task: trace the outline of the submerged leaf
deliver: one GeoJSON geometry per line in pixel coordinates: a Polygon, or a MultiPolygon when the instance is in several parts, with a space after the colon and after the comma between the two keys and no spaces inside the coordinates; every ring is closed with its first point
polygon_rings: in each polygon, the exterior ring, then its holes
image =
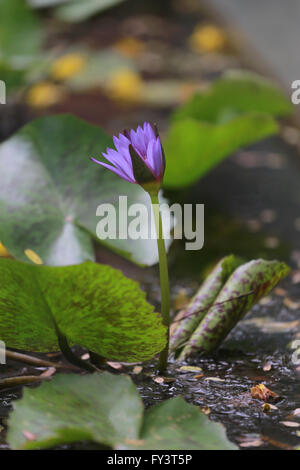
{"type": "Polygon", "coordinates": [[[234,445],[227,440],[223,426],[212,422],[196,407],[187,403],[180,397],[168,400],[151,408],[144,413],[142,402],[136,388],[127,376],[118,376],[107,373],[82,376],[74,375],[58,375],[49,383],[44,383],[37,389],[25,389],[23,398],[15,402],[9,421],[8,441],[12,449],[39,449],[84,440],[92,441],[116,449],[180,449],[184,450],[195,449],[235,449],[234,445]]]}
{"type": "Polygon", "coordinates": [[[267,261],[260,259],[246,263],[237,268],[227,281],[217,297],[214,304],[210,309],[190,338],[179,357],[181,360],[198,353],[210,352],[217,348],[227,336],[234,327],[252,307],[256,303],[264,296],[268,294],[277,283],[288,274],[289,269],[285,263],[274,261],[267,261]]]}
{"type": "Polygon", "coordinates": [[[77,344],[112,360],[125,361],[138,361],[150,359],[165,346],[165,329],[158,314],[153,312],[153,307],[145,301],[145,294],[140,289],[137,283],[127,278],[119,271],[107,266],[89,262],[74,266],[64,267],[52,267],[26,264],[7,259],[0,259],[0,337],[8,347],[39,352],[55,351],[59,350],[56,325],[72,344],[77,344]]]}

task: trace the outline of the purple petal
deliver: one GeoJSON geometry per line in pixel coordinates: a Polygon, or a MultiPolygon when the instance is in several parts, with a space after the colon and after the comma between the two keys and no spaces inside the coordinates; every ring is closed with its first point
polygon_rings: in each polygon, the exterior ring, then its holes
{"type": "Polygon", "coordinates": [[[154,146],[155,142],[156,141],[152,140],[148,143],[147,153],[147,157],[146,161],[148,166],[151,170],[153,174],[156,174],[155,169],[155,159],[154,146]]]}
{"type": "Polygon", "coordinates": [[[151,140],[156,138],[156,136],[155,132],[150,124],[151,123],[145,122],[144,124],[144,128],[145,138],[147,143],[151,140]]]}
{"type": "Polygon", "coordinates": [[[99,161],[92,157],[91,160],[100,165],[108,169],[119,176],[123,179],[131,183],[136,183],[136,181],[124,173],[122,169],[113,167],[113,166],[107,164],[99,161]]]}
{"type": "Polygon", "coordinates": [[[155,154],[155,163],[156,163],[155,167],[158,176],[162,176],[163,172],[163,161],[162,148],[160,138],[158,136],[155,142],[154,152],[155,154]]]}
{"type": "Polygon", "coordinates": [[[120,170],[130,179],[134,179],[132,164],[128,148],[127,150],[128,156],[125,157],[124,155],[119,153],[112,149],[108,148],[107,150],[107,154],[103,153],[102,155],[113,165],[120,170]]]}

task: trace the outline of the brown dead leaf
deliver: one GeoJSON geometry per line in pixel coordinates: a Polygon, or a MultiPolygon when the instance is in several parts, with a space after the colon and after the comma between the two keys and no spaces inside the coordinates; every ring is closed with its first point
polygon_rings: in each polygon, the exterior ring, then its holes
{"type": "Polygon", "coordinates": [[[202,372],[202,368],[195,366],[181,366],[178,370],[181,372],[202,372]]]}
{"type": "Polygon", "coordinates": [[[153,377],[154,382],[161,384],[164,383],[168,384],[169,383],[173,383],[176,379],[172,377],[156,376],[158,377],[153,377]]]}
{"type": "Polygon", "coordinates": [[[142,372],[143,368],[142,366],[136,366],[134,367],[132,372],[136,375],[140,374],[142,372]]]}
{"type": "Polygon", "coordinates": [[[205,376],[203,375],[205,374],[199,374],[194,376],[195,379],[199,379],[205,376]]]}
{"type": "Polygon", "coordinates": [[[248,324],[253,325],[260,329],[261,329],[262,332],[269,333],[280,333],[285,331],[289,331],[294,329],[299,325],[299,321],[298,320],[287,322],[282,322],[274,321],[272,318],[268,317],[255,317],[248,320],[245,320],[245,324],[248,324]]]}
{"type": "Polygon", "coordinates": [[[258,447],[262,445],[263,445],[263,440],[261,438],[257,438],[257,439],[250,440],[240,443],[240,447],[246,448],[251,447],[258,447]]]}
{"type": "Polygon", "coordinates": [[[296,270],[291,273],[292,284],[296,284],[300,283],[300,270],[296,270]]]}
{"type": "Polygon", "coordinates": [[[279,398],[277,394],[269,389],[263,384],[258,384],[260,385],[255,386],[250,389],[252,398],[261,400],[266,402],[269,400],[273,400],[277,398],[279,398]]]}
{"type": "Polygon", "coordinates": [[[259,302],[259,304],[263,306],[268,305],[271,303],[272,299],[270,296],[265,296],[267,297],[263,297],[259,302]]]}
{"type": "Polygon", "coordinates": [[[174,309],[176,310],[180,310],[187,306],[190,300],[190,298],[187,294],[187,290],[183,288],[184,289],[180,289],[174,302],[174,309]]]}
{"type": "Polygon", "coordinates": [[[56,372],[56,368],[54,367],[49,367],[48,369],[41,374],[40,373],[40,377],[44,377],[44,378],[53,376],[56,372]]]}
{"type": "Polygon", "coordinates": [[[118,370],[122,369],[123,365],[118,362],[115,362],[107,361],[107,365],[108,365],[113,368],[117,370],[118,370]]]}
{"type": "Polygon", "coordinates": [[[298,310],[300,307],[300,302],[293,301],[293,300],[287,297],[286,297],[283,302],[285,306],[292,310],[298,310]]]}
{"type": "Polygon", "coordinates": [[[159,384],[165,383],[164,382],[164,377],[153,377],[153,381],[159,384]]]}
{"type": "Polygon", "coordinates": [[[280,423],[287,427],[297,428],[300,427],[300,423],[299,423],[292,421],[281,421],[280,423]]]}
{"type": "Polygon", "coordinates": [[[266,362],[264,366],[263,365],[263,370],[266,371],[270,371],[272,367],[272,364],[270,362],[266,362]]]}
{"type": "Polygon", "coordinates": [[[278,287],[274,289],[274,293],[278,296],[282,296],[282,297],[286,296],[287,292],[285,289],[278,287]]]}
{"type": "Polygon", "coordinates": [[[206,405],[206,407],[205,405],[202,409],[201,407],[201,411],[206,415],[209,415],[211,412],[210,408],[206,405]]]}
{"type": "Polygon", "coordinates": [[[206,381],[221,382],[225,382],[225,379],[223,379],[215,377],[209,377],[205,378],[206,381]]]}

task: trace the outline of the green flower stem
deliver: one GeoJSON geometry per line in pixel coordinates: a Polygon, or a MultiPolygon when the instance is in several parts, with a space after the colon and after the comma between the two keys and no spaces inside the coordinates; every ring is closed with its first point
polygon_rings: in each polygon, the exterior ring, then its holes
{"type": "Polygon", "coordinates": [[[158,192],[151,193],[149,192],[151,199],[154,216],[156,230],[159,259],[160,278],[161,298],[161,311],[163,323],[167,329],[167,343],[165,349],[160,354],[158,365],[159,372],[163,372],[166,369],[168,361],[169,347],[169,338],[170,316],[170,295],[169,282],[167,258],[166,254],[165,243],[163,236],[162,223],[158,196],[158,192]]]}
{"type": "Polygon", "coordinates": [[[92,364],[88,362],[83,360],[80,358],[75,354],[73,352],[69,346],[68,341],[64,334],[60,331],[56,323],[55,322],[56,334],[57,332],[58,341],[60,348],[64,356],[71,364],[88,371],[91,372],[98,372],[99,370],[92,364]]]}

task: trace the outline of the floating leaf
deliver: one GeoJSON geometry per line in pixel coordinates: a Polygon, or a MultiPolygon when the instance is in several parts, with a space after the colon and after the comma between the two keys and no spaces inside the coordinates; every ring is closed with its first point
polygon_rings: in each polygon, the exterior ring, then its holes
{"type": "Polygon", "coordinates": [[[59,350],[55,324],[71,343],[79,345],[112,360],[137,361],[149,359],[162,350],[165,344],[165,330],[160,319],[151,305],[146,302],[145,295],[140,289],[137,283],[127,278],[119,271],[108,266],[87,262],[77,266],[61,267],[52,267],[26,264],[7,259],[0,259],[0,337],[8,347],[39,352],[55,351],[59,350]]]}
{"type": "Polygon", "coordinates": [[[1,0],[0,5],[0,60],[12,66],[16,69],[22,69],[30,63],[40,51],[42,39],[42,29],[37,17],[24,0],[1,0]]]}
{"type": "Polygon", "coordinates": [[[238,267],[230,277],[216,298],[215,302],[194,332],[179,357],[181,360],[197,353],[210,352],[218,347],[238,322],[251,308],[256,303],[265,295],[283,278],[288,274],[289,270],[286,264],[276,261],[267,261],[261,259],[250,262],[238,267]]]}
{"type": "Polygon", "coordinates": [[[278,126],[274,118],[267,114],[250,113],[239,116],[229,121],[222,124],[215,124],[208,122],[200,122],[195,119],[187,118],[173,122],[170,129],[164,145],[168,161],[166,172],[164,179],[164,186],[170,188],[184,187],[192,184],[233,152],[244,146],[248,145],[278,132],[278,126]]]}
{"type": "Polygon", "coordinates": [[[242,72],[232,72],[218,80],[205,92],[195,96],[174,113],[174,120],[165,143],[165,148],[168,161],[164,183],[166,187],[183,187],[193,183],[229,155],[240,148],[267,137],[278,132],[278,126],[273,116],[285,116],[291,114],[293,110],[291,103],[273,83],[253,74],[242,72]]]}
{"type": "Polygon", "coordinates": [[[62,20],[69,22],[78,22],[83,21],[98,13],[102,11],[118,4],[125,0],[70,0],[62,5],[58,7],[55,12],[57,17],[62,20]]]}
{"type": "Polygon", "coordinates": [[[208,277],[201,286],[196,294],[191,301],[188,306],[177,315],[174,320],[174,327],[172,330],[170,341],[170,350],[175,351],[188,340],[206,314],[209,308],[212,304],[226,281],[236,268],[241,263],[240,259],[232,255],[230,255],[222,259],[212,271],[208,277]]]}
{"type": "Polygon", "coordinates": [[[248,113],[266,113],[275,116],[285,116],[293,113],[293,107],[290,101],[278,87],[272,82],[253,73],[241,71],[232,71],[227,73],[222,77],[214,82],[206,92],[194,96],[174,114],[175,119],[180,119],[189,117],[201,121],[213,123],[220,123],[234,115],[248,113]]]}
{"type": "Polygon", "coordinates": [[[104,373],[84,376],[72,375],[58,375],[49,383],[44,383],[37,389],[25,389],[23,398],[15,402],[9,421],[8,441],[12,449],[39,449],[84,440],[92,441],[114,449],[162,449],[166,450],[217,449],[235,449],[234,445],[228,442],[222,425],[211,422],[197,407],[188,404],[181,398],[173,398],[151,408],[144,413],[142,402],[136,388],[128,377],[104,373]]]}
{"type": "MultiPolygon", "coordinates": [[[[90,161],[88,157],[100,155],[111,143],[111,139],[99,128],[70,115],[61,115],[40,118],[30,123],[9,139],[0,145],[0,240],[13,257],[22,261],[29,261],[24,251],[30,249],[43,260],[44,264],[57,265],[76,264],[89,259],[94,260],[93,238],[126,257],[140,264],[150,265],[156,263],[158,258],[156,240],[148,239],[131,240],[128,236],[121,239],[118,234],[119,214],[127,218],[127,207],[134,203],[140,203],[147,207],[147,215],[141,215],[141,228],[147,227],[152,212],[148,194],[137,185],[130,184],[112,173],[90,161]],[[101,204],[113,204],[116,210],[116,219],[117,229],[115,239],[99,240],[96,236],[96,230],[100,217],[96,215],[97,207],[101,204]],[[119,196],[127,196],[127,206],[125,201],[119,212],[119,196]]],[[[128,217],[129,224],[133,218],[128,217]]]]}

